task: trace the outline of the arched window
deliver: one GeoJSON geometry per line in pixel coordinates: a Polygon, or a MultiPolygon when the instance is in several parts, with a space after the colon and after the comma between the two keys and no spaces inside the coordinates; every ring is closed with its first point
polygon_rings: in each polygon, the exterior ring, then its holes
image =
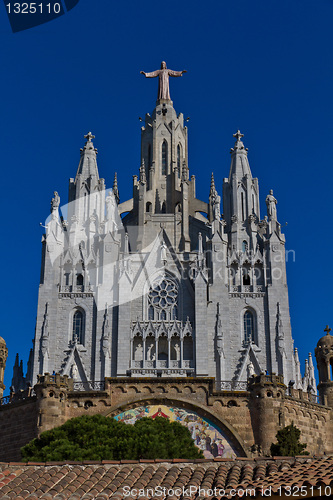
{"type": "Polygon", "coordinates": [[[244,194],[245,193],[241,192],[241,202],[242,216],[242,220],[245,221],[245,214],[244,199],[244,194]]]}
{"type": "Polygon", "coordinates": [[[161,213],[166,213],[166,204],[164,201],[161,208],[161,213]]]}
{"type": "Polygon", "coordinates": [[[162,146],[162,154],[161,171],[162,175],[167,175],[168,154],[168,146],[166,140],[164,140],[162,146]]]}
{"type": "Polygon", "coordinates": [[[154,308],[151,304],[148,309],[148,319],[153,321],[154,319],[154,308]]]}
{"type": "Polygon", "coordinates": [[[242,243],[242,251],[245,252],[246,252],[248,248],[248,244],[247,241],[244,240],[242,243]]]}
{"type": "Polygon", "coordinates": [[[178,144],[177,149],[177,164],[178,176],[180,179],[181,171],[181,161],[182,153],[181,146],[182,145],[178,144]]]}
{"type": "Polygon", "coordinates": [[[80,310],[76,310],[73,316],[73,333],[72,338],[74,342],[75,340],[80,344],[84,344],[84,315],[82,311],[80,310]]]}
{"type": "Polygon", "coordinates": [[[147,202],[146,205],[146,212],[151,213],[152,211],[152,204],[151,202],[147,202]]]}
{"type": "Polygon", "coordinates": [[[254,317],[252,312],[248,310],[244,313],[244,340],[245,344],[252,343],[250,342],[255,342],[254,320],[254,317]]]}
{"type": "Polygon", "coordinates": [[[83,276],[82,274],[78,274],[76,280],[76,285],[79,286],[83,286],[83,276]]]}
{"type": "Polygon", "coordinates": [[[172,318],[173,320],[177,320],[178,318],[178,308],[176,304],[173,308],[172,313],[172,318]]]}
{"type": "Polygon", "coordinates": [[[251,283],[250,277],[249,270],[248,268],[244,268],[243,271],[243,285],[250,285],[251,283]]]}
{"type": "Polygon", "coordinates": [[[151,146],[149,143],[148,148],[148,170],[151,166],[151,146]]]}

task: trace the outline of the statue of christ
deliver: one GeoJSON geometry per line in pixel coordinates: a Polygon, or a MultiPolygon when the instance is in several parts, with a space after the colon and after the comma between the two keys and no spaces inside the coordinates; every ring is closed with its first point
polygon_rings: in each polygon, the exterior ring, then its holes
{"type": "Polygon", "coordinates": [[[170,100],[169,81],[169,77],[178,77],[182,76],[182,74],[187,72],[186,70],[178,71],[174,71],[166,68],[166,61],[162,61],[161,65],[161,69],[148,73],[141,71],[140,73],[145,75],[146,78],[150,78],[159,77],[158,96],[158,100],[162,99],[165,100],[170,100]]]}

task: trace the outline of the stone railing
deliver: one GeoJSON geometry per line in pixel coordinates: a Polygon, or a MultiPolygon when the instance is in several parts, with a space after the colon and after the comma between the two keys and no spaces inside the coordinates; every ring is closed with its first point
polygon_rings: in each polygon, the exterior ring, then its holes
{"type": "Polygon", "coordinates": [[[105,390],[105,381],[88,381],[84,382],[74,382],[73,386],[73,390],[76,392],[81,392],[86,391],[84,392],[93,391],[101,391],[105,390]]]}
{"type": "Polygon", "coordinates": [[[246,391],[248,387],[248,383],[245,381],[216,381],[215,384],[216,390],[221,391],[246,391]]]}

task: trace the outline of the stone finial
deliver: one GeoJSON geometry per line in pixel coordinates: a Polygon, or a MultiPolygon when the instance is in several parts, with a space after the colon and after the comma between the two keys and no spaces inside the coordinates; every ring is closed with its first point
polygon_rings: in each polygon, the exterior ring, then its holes
{"type": "Polygon", "coordinates": [[[119,204],[120,198],[119,199],[119,194],[117,178],[117,173],[116,171],[114,175],[113,188],[113,193],[115,197],[117,204],[119,204]]]}
{"type": "Polygon", "coordinates": [[[212,171],[211,177],[210,192],[211,196],[214,192],[215,194],[216,189],[215,184],[214,175],[212,171]]]}
{"type": "Polygon", "coordinates": [[[244,134],[241,133],[239,129],[238,129],[236,133],[232,135],[234,136],[233,137],[237,138],[236,139],[236,143],[240,142],[242,137],[244,137],[244,134]]]}
{"type": "Polygon", "coordinates": [[[87,143],[91,143],[93,138],[94,140],[95,138],[95,137],[89,130],[88,134],[84,135],[84,138],[87,139],[87,143]]]}
{"type": "Polygon", "coordinates": [[[233,149],[232,147],[230,152],[232,153],[239,150],[248,151],[248,148],[245,148],[243,143],[241,139],[245,136],[240,131],[240,130],[236,130],[238,131],[232,136],[236,138],[236,141],[233,149]]]}
{"type": "Polygon", "coordinates": [[[326,335],[330,335],[330,333],[332,330],[327,324],[326,327],[324,330],[326,333],[326,335]]]}

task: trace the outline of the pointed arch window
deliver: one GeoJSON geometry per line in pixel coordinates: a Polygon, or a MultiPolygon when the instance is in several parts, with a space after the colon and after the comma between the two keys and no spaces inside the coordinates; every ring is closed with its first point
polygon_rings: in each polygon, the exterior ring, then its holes
{"type": "Polygon", "coordinates": [[[162,146],[162,155],[161,170],[161,174],[163,175],[167,175],[168,154],[168,145],[166,140],[164,140],[162,146]]]}
{"type": "Polygon", "coordinates": [[[178,144],[177,149],[177,162],[178,178],[180,178],[181,174],[181,163],[182,151],[181,146],[182,145],[178,144]]]}
{"type": "Polygon", "coordinates": [[[76,285],[79,286],[83,286],[83,276],[82,274],[78,274],[76,280],[76,285]]]}
{"type": "Polygon", "coordinates": [[[148,309],[148,320],[152,320],[153,322],[154,318],[154,308],[151,304],[148,309]]]}
{"type": "Polygon", "coordinates": [[[152,145],[148,144],[148,160],[147,165],[148,163],[148,170],[151,166],[151,146],[152,145]]]}
{"type": "Polygon", "coordinates": [[[255,321],[253,313],[251,311],[247,310],[244,314],[244,319],[243,317],[244,323],[244,343],[247,344],[254,342],[255,342],[255,321]]]}
{"type": "Polygon", "coordinates": [[[84,315],[82,311],[80,310],[76,310],[73,316],[72,340],[75,341],[80,344],[84,344],[84,315]]]}

